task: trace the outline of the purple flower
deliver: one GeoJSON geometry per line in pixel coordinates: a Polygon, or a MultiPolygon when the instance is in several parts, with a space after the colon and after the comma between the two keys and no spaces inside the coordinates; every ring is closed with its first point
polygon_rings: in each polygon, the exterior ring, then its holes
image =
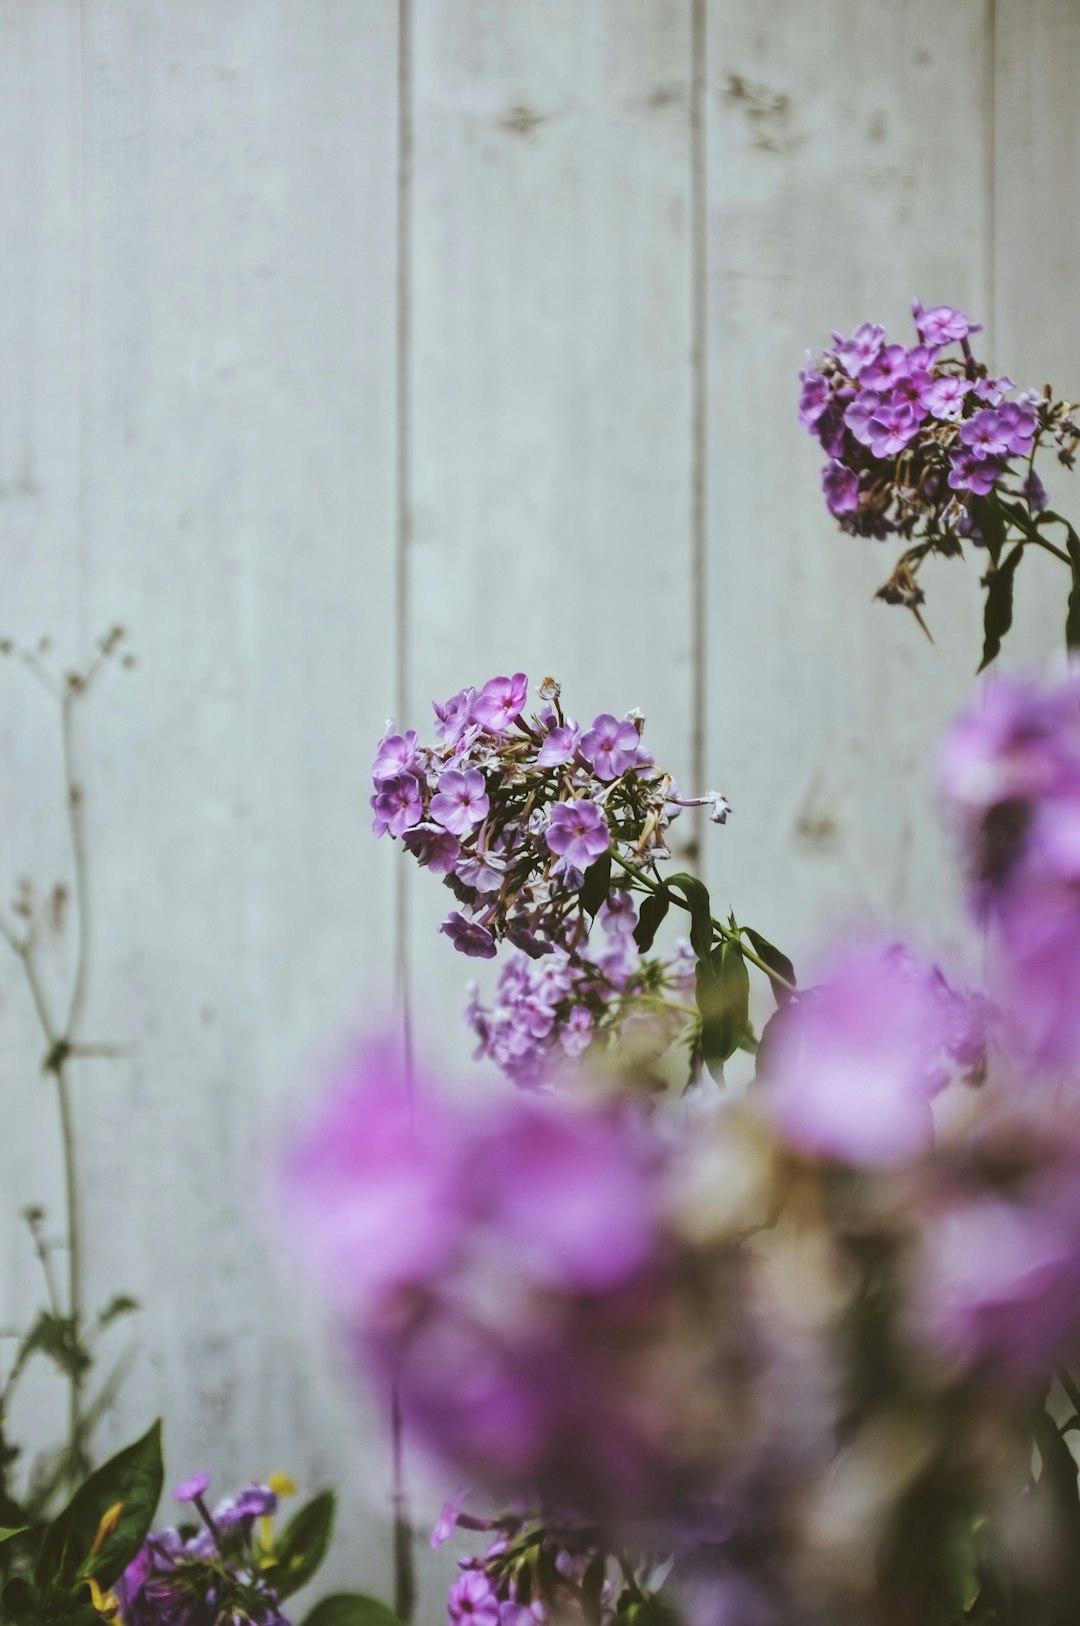
{"type": "Polygon", "coordinates": [[[605,781],[612,781],[636,764],[640,737],[635,724],[628,720],[620,721],[611,714],[601,714],[595,718],[592,728],[584,734],[581,740],[581,754],[590,762],[599,778],[605,781]]]}
{"type": "Polygon", "coordinates": [[[204,1495],[210,1484],[210,1476],[208,1472],[202,1471],[191,1476],[180,1483],[173,1492],[174,1500],[181,1502],[192,1502],[204,1495]]]}
{"type": "Polygon", "coordinates": [[[512,677],[499,676],[490,680],[485,684],[473,706],[473,715],[489,732],[504,733],[520,715],[526,701],[528,689],[527,676],[523,673],[517,673],[512,677]]]}
{"type": "Polygon", "coordinates": [[[465,772],[450,770],[443,773],[439,782],[439,792],[432,798],[430,809],[431,817],[453,834],[460,837],[467,836],[476,825],[482,823],[489,811],[489,800],[483,773],[477,769],[470,769],[465,772]]]}
{"type": "Polygon", "coordinates": [[[1037,413],[1032,406],[1016,402],[1003,402],[997,409],[998,418],[1006,437],[1008,454],[1026,458],[1031,452],[1038,425],[1037,413]]]}
{"type": "Polygon", "coordinates": [[[437,824],[421,823],[414,826],[405,832],[403,842],[404,847],[415,856],[422,867],[428,867],[433,874],[443,876],[450,874],[454,869],[461,852],[461,845],[456,836],[437,824]]]}
{"type": "Polygon", "coordinates": [[[857,510],[859,503],[859,477],[855,472],[834,458],[823,472],[822,482],[828,508],[835,518],[857,510]]]}
{"type": "Polygon", "coordinates": [[[923,406],[937,419],[947,421],[959,418],[962,412],[965,399],[971,389],[971,384],[963,377],[947,374],[941,374],[923,386],[921,397],[923,406]]]}
{"type": "Polygon", "coordinates": [[[830,393],[827,379],[821,374],[811,370],[804,370],[799,374],[802,385],[799,407],[799,418],[805,427],[812,429],[828,405],[830,393]]]}
{"type": "Polygon", "coordinates": [[[857,441],[869,448],[871,442],[870,422],[882,407],[885,398],[875,391],[866,390],[860,392],[846,409],[844,415],[844,422],[857,441]]]}
{"type": "Polygon", "coordinates": [[[449,1501],[443,1506],[438,1520],[431,1533],[430,1544],[434,1550],[450,1538],[458,1524],[463,1505],[470,1493],[469,1487],[461,1487],[449,1501]]]}
{"type": "Polygon", "coordinates": [[[960,441],[968,447],[976,460],[1007,456],[1014,433],[1001,411],[993,408],[982,408],[961,423],[959,433],[960,441]]]}
{"type": "Polygon", "coordinates": [[[487,894],[498,891],[505,881],[506,875],[505,862],[501,859],[488,854],[478,853],[464,855],[457,864],[455,870],[456,875],[466,886],[481,894],[487,894]]]}
{"type": "Polygon", "coordinates": [[[854,378],[861,369],[872,362],[884,344],[885,328],[865,321],[857,327],[849,338],[845,339],[834,333],[834,353],[848,374],[854,378]]]}
{"type": "Polygon", "coordinates": [[[870,362],[861,368],[858,376],[860,385],[872,389],[887,389],[897,379],[906,375],[910,368],[909,355],[905,346],[894,344],[883,347],[870,362]]]}
{"type": "Polygon", "coordinates": [[[889,456],[900,451],[908,444],[918,431],[919,420],[912,406],[906,402],[885,402],[870,420],[868,427],[871,449],[876,457],[889,456]]]}
{"type": "Polygon", "coordinates": [[[913,304],[913,312],[916,328],[921,338],[929,345],[941,345],[962,340],[971,334],[981,331],[981,325],[973,322],[965,313],[946,305],[940,305],[924,310],[917,299],[913,304]]]}
{"type": "Polygon", "coordinates": [[[456,950],[470,957],[493,958],[497,952],[496,942],[491,932],[478,923],[466,919],[456,910],[437,929],[449,937],[456,950]]]}
{"type": "Polygon", "coordinates": [[[1033,513],[1042,512],[1048,505],[1048,495],[1044,484],[1036,470],[1031,468],[1021,486],[1021,490],[1033,513]]]}
{"type": "Polygon", "coordinates": [[[782,1136],[805,1153],[872,1167],[902,1163],[928,1149],[932,1125],[929,1100],[944,1083],[943,1067],[954,1031],[955,1011],[943,981],[908,952],[869,943],[848,948],[825,983],[789,1007],[779,1029],[768,1072],[770,1109],[782,1136]]]}
{"type": "Polygon", "coordinates": [[[423,812],[419,782],[410,774],[404,774],[399,777],[384,781],[380,792],[370,799],[375,815],[373,827],[377,836],[389,833],[394,837],[401,838],[407,829],[420,822],[423,812]]]}
{"type": "Polygon", "coordinates": [[[373,777],[377,785],[413,771],[417,764],[417,732],[409,729],[405,735],[388,732],[380,742],[372,769],[373,777]]]}
{"type": "Polygon", "coordinates": [[[1003,400],[1009,389],[1013,388],[1013,381],[1006,374],[998,378],[977,378],[973,385],[973,391],[976,396],[991,405],[997,405],[1003,400]]]}
{"type": "Polygon", "coordinates": [[[988,495],[1007,471],[1005,463],[999,458],[980,459],[977,455],[966,451],[961,446],[951,455],[948,479],[948,486],[954,490],[969,490],[976,495],[988,495]]]}
{"type": "Polygon", "coordinates": [[[582,1006],[575,1006],[571,1011],[559,1035],[559,1040],[563,1048],[568,1055],[575,1058],[581,1055],[591,1042],[593,1035],[593,1018],[588,1009],[582,1006]]]}
{"type": "Polygon", "coordinates": [[[443,705],[432,701],[437,720],[436,735],[452,747],[460,746],[467,732],[474,723],[472,707],[476,698],[476,689],[468,688],[459,692],[443,705]]]}
{"type": "Polygon", "coordinates": [[[447,1603],[449,1618],[453,1623],[473,1623],[477,1626],[499,1626],[500,1616],[499,1603],[488,1577],[480,1569],[467,1569],[450,1587],[447,1603]]]}
{"type": "Polygon", "coordinates": [[[581,732],[575,723],[569,721],[563,725],[552,728],[545,738],[536,759],[538,766],[543,768],[565,765],[571,761],[581,740],[581,732]]]}
{"type": "Polygon", "coordinates": [[[550,820],[545,839],[550,851],[575,868],[583,871],[596,859],[610,848],[610,834],[603,812],[596,804],[584,797],[573,801],[557,803],[550,811],[550,820]]]}

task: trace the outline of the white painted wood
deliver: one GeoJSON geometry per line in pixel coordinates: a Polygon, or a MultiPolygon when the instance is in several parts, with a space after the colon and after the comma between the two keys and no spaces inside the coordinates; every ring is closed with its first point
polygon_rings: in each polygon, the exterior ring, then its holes
{"type": "MultiPolygon", "coordinates": [[[[0,1],[0,633],[51,634],[66,661],[115,619],[128,625],[140,666],[103,683],[83,732],[97,935],[89,1017],[97,1035],[130,1043],[131,1059],[78,1074],[92,1297],[125,1286],[144,1301],[137,1366],[103,1438],[117,1444],[157,1409],[167,1413],[172,1473],[208,1465],[220,1482],[278,1467],[345,1491],[330,1583],[389,1589],[384,1460],[377,1426],[334,1388],[308,1307],[298,1309],[256,1212],[256,1174],[281,1120],[349,1028],[391,1004],[397,852],[368,836],[368,764],[404,662],[408,724],[430,727],[429,700],[500,671],[556,672],[579,716],[641,704],[655,752],[686,779],[693,743],[692,0],[414,0],[410,108],[414,142],[404,308],[396,295],[398,10],[395,0],[0,1]],[[398,651],[395,331],[403,309],[409,360],[407,641],[398,651]]],[[[795,419],[796,375],[806,347],[871,315],[905,332],[909,296],[958,302],[981,314],[998,366],[1080,392],[1080,340],[1069,316],[1078,229],[1069,206],[1079,133],[1071,86],[1080,30],[1071,2],[709,0],[705,64],[708,434],[706,722],[709,778],[736,806],[728,828],[705,831],[716,898],[802,954],[825,921],[887,909],[945,941],[959,917],[930,787],[934,739],[969,689],[981,638],[973,566],[939,565],[928,578],[932,649],[904,615],[869,603],[887,552],[836,534],[819,501],[817,452],[795,419]]],[[[32,1306],[37,1287],[15,1208],[61,1196],[52,1101],[35,1074],[40,1049],[13,966],[0,965],[0,1323],[32,1306]]],[[[0,665],[0,881],[67,874],[55,731],[43,695],[0,665]]],[[[469,1047],[457,1018],[470,966],[434,934],[450,895],[417,873],[409,886],[409,952],[420,1043],[464,1069],[469,1047]]],[[[1018,608],[1017,657],[1057,651],[1060,583],[1025,569],[1018,608]]],[[[437,1618],[446,1556],[425,1565],[423,1618],[437,1618]]],[[[40,1425],[60,1396],[46,1381],[29,1391],[22,1420],[40,1425]]],[[[60,943],[46,965],[55,989],[70,965],[60,943]]]]}
{"type": "MultiPolygon", "coordinates": [[[[511,8],[487,0],[419,0],[416,13],[414,244],[412,264],[413,536],[410,565],[409,721],[431,728],[430,700],[498,673],[524,669],[534,682],[550,671],[563,681],[566,704],[580,720],[639,704],[647,714],[647,738],[680,775],[688,766],[691,724],[689,107],[691,11],[687,0],[620,0],[582,6],[578,0],[528,0],[511,8]]],[[[411,954],[425,1014],[443,1053],[468,1056],[459,1016],[464,977],[476,971],[434,934],[454,900],[419,874],[412,887],[411,954]]]]}

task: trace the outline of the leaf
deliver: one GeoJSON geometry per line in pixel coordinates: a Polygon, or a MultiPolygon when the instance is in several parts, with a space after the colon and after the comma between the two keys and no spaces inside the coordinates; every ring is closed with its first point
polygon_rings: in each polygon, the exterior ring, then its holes
{"type": "Polygon", "coordinates": [[[994,566],[998,567],[1006,538],[1006,523],[1001,510],[994,498],[986,496],[972,496],[969,501],[969,509],[971,516],[982,537],[994,566]]]}
{"type": "MultiPolygon", "coordinates": [[[[796,982],[796,975],[792,961],[759,933],[749,927],[744,927],[744,932],[758,956],[770,969],[794,986],[796,982]]],[[[774,982],[771,985],[777,1005],[784,1005],[792,996],[792,990],[774,982]]]]}
{"type": "Polygon", "coordinates": [[[65,1376],[78,1376],[88,1370],[92,1363],[91,1358],[79,1339],[73,1318],[59,1316],[49,1312],[42,1312],[23,1341],[18,1358],[19,1370],[33,1354],[42,1354],[50,1358],[65,1376]]]}
{"type": "Polygon", "coordinates": [[[981,662],[977,670],[981,672],[995,659],[1000,650],[1002,641],[1012,624],[1013,606],[1013,583],[1015,572],[1023,553],[1023,544],[1018,542],[1001,564],[986,577],[987,592],[984,613],[984,644],[981,662]]]}
{"type": "Polygon", "coordinates": [[[143,1437],[123,1450],[90,1475],[46,1531],[36,1573],[38,1582],[50,1581],[67,1588],[92,1577],[107,1591],[135,1556],[149,1531],[161,1492],[163,1473],[160,1436],[161,1424],[158,1420],[143,1437]],[[115,1525],[102,1540],[96,1553],[92,1551],[104,1516],[119,1503],[121,1509],[115,1525]]]}
{"type": "Polygon", "coordinates": [[[1068,601],[1066,624],[1066,644],[1069,649],[1080,648],[1080,539],[1071,525],[1066,524],[1067,540],[1067,548],[1071,563],[1072,583],[1068,601]]]}
{"type": "Polygon", "coordinates": [[[8,1541],[16,1537],[25,1533],[31,1527],[24,1525],[16,1528],[0,1527],[0,1547],[8,1541]]]}
{"type": "Polygon", "coordinates": [[[127,1295],[119,1294],[114,1296],[99,1314],[97,1320],[98,1328],[102,1330],[119,1318],[136,1311],[140,1308],[138,1301],[127,1295]]]}
{"type": "Polygon", "coordinates": [[[593,919],[608,896],[612,862],[610,850],[595,861],[585,872],[582,886],[579,893],[580,906],[593,919]]]}
{"type": "Polygon", "coordinates": [[[329,1595],[318,1602],[303,1620],[302,1626],[401,1626],[399,1619],[389,1607],[376,1599],[359,1593],[339,1593],[329,1595]]]}
{"type": "Polygon", "coordinates": [[[687,873],[679,873],[668,878],[666,882],[667,891],[676,890],[683,894],[691,914],[691,943],[699,960],[706,958],[711,951],[713,942],[713,927],[709,894],[703,883],[697,878],[687,873]]]}
{"type": "Polygon", "coordinates": [[[697,1001],[702,1018],[701,1053],[711,1072],[723,1065],[740,1045],[749,1028],[749,976],[743,953],[736,942],[725,941],[708,956],[697,961],[697,1001]]]}
{"type": "Polygon", "coordinates": [[[640,907],[638,922],[633,934],[635,943],[640,953],[645,955],[652,946],[657,931],[668,913],[671,902],[670,894],[665,890],[647,894],[640,907]]]}
{"type": "Polygon", "coordinates": [[[287,1598],[304,1586],[315,1573],[325,1556],[334,1524],[336,1501],[333,1491],[328,1490],[318,1495],[301,1507],[285,1527],[273,1550],[276,1565],[273,1571],[273,1584],[280,1597],[287,1598]]]}

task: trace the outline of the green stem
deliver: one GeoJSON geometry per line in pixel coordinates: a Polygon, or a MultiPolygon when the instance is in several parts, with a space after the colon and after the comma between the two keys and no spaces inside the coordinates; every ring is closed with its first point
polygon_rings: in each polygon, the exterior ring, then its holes
{"type": "MultiPolygon", "coordinates": [[[[82,1323],[82,1250],[75,1133],[66,1063],[60,1060],[53,1070],[56,1081],[63,1153],[67,1218],[68,1282],[68,1311],[76,1341],[80,1338],[82,1323]]],[[[78,1362],[73,1362],[70,1380],[69,1403],[69,1444],[72,1480],[79,1476],[83,1465],[82,1373],[78,1362]]]]}
{"type": "MultiPolygon", "coordinates": [[[[714,932],[725,940],[738,946],[744,958],[758,968],[776,986],[795,993],[795,986],[768,965],[750,948],[743,942],[741,932],[728,927],[714,917],[710,917],[714,932]]],[[[676,893],[667,889],[662,883],[656,882],[625,860],[612,848],[612,858],[645,889],[655,893],[667,892],[669,899],[688,912],[692,912],[690,904],[676,893]]]]}

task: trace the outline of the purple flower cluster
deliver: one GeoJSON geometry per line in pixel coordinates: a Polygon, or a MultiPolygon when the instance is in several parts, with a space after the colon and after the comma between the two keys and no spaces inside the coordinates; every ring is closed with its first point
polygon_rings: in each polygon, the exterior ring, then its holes
{"type": "Polygon", "coordinates": [[[220,1501],[210,1515],[203,1501],[210,1477],[199,1473],[176,1488],[176,1500],[195,1503],[205,1520],[203,1527],[186,1535],[171,1527],[152,1533],[117,1583],[116,1592],[123,1626],[216,1626],[225,1620],[232,1626],[288,1626],[272,1581],[272,1571],[261,1563],[262,1554],[255,1537],[256,1523],[277,1511],[277,1494],[267,1485],[253,1484],[234,1497],[220,1501]]]}
{"type": "Polygon", "coordinates": [[[972,905],[977,918],[990,927],[994,988],[1012,1042],[1036,1069],[1062,1069],[1080,1062],[1080,678],[1075,674],[1059,687],[1048,691],[1016,679],[986,685],[977,703],[956,723],[944,743],[941,771],[944,791],[953,808],[962,837],[972,905]]]}
{"type": "Polygon", "coordinates": [[[981,499],[1003,496],[1023,506],[1031,519],[1046,506],[1046,492],[1031,463],[1039,444],[1053,437],[1061,460],[1071,468],[1078,436],[1067,405],[1031,391],[1011,399],[1012,380],[993,376],[974,356],[970,340],[980,327],[962,312],[946,305],[925,309],[916,301],[913,308],[918,342],[911,346],[889,342],[884,327],[864,322],[849,337],[833,334],[833,346],[801,372],[800,419],[829,457],[821,478],[827,506],[844,531],[881,539],[893,534],[923,542],[903,559],[879,597],[916,606],[923,598],[914,576],[924,551],[957,553],[963,539],[983,543],[981,499]]]}
{"type": "Polygon", "coordinates": [[[466,688],[435,709],[437,744],[422,746],[414,729],[400,734],[390,724],[373,761],[374,834],[399,839],[419,863],[443,879],[459,903],[439,928],[462,954],[491,959],[504,938],[533,958],[560,948],[572,954],[587,937],[588,923],[578,900],[587,870],[610,853],[632,869],[667,857],[666,830],[684,805],[707,805],[715,823],[725,821],[729,806],[719,793],[682,800],[671,777],[657,768],[641,739],[643,718],[634,712],[622,719],[604,712],[585,730],[562,711],[559,686],[549,678],[540,687],[540,711],[526,718],[527,679],[521,673],[489,679],[480,689],[466,688]]]}
{"type": "Polygon", "coordinates": [[[636,951],[633,936],[638,914],[628,891],[611,891],[598,916],[605,947],[593,960],[587,938],[572,956],[560,948],[537,960],[513,951],[502,965],[492,1008],[482,1006],[477,985],[472,982],[464,1019],[479,1041],[477,1054],[489,1057],[517,1085],[530,1088],[553,1080],[598,1040],[628,1045],[642,1059],[651,1039],[656,1054],[663,1053],[692,1019],[685,1001],[694,993],[694,958],[688,943],[680,943],[670,962],[645,958],[636,951]]]}
{"type": "MultiPolygon", "coordinates": [[[[490,1520],[463,1513],[464,1491],[445,1506],[432,1537],[432,1546],[439,1546],[457,1526],[493,1534],[483,1555],[458,1560],[459,1573],[448,1590],[448,1615],[451,1622],[481,1621],[484,1626],[532,1626],[550,1620],[589,1618],[606,1626],[616,1617],[616,1587],[607,1576],[608,1559],[594,1529],[550,1528],[541,1521],[518,1513],[507,1513],[490,1520]]],[[[627,1591],[624,1602],[632,1602],[633,1592],[627,1591]]]]}

